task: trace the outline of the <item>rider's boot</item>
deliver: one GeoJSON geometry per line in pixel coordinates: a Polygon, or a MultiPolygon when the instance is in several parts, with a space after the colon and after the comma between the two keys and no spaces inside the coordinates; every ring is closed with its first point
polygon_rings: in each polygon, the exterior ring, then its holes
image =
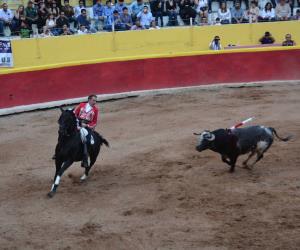
{"type": "Polygon", "coordinates": [[[89,167],[88,166],[88,154],[87,147],[87,143],[83,143],[84,150],[83,151],[83,158],[81,166],[85,168],[89,167]]]}

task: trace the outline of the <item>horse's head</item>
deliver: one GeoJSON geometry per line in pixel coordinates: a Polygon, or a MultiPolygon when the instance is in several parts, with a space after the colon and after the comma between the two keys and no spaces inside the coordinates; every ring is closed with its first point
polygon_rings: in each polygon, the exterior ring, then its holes
{"type": "Polygon", "coordinates": [[[75,114],[74,115],[73,109],[71,110],[65,110],[61,108],[60,107],[61,112],[62,112],[60,116],[58,121],[59,127],[59,134],[63,136],[67,136],[73,134],[76,129],[77,125],[75,114]]]}

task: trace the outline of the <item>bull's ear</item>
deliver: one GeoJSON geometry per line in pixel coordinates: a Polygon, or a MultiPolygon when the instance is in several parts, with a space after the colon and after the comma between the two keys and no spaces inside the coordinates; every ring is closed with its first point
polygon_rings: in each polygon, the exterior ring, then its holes
{"type": "Polygon", "coordinates": [[[64,112],[64,110],[61,106],[60,108],[61,112],[64,112]]]}

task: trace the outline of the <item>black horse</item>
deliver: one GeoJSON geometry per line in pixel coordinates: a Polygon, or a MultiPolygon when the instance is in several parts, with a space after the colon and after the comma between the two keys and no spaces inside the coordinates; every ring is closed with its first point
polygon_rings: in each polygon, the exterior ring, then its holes
{"type": "MultiPolygon", "coordinates": [[[[49,197],[53,197],[55,194],[61,178],[65,170],[69,168],[74,162],[78,161],[82,161],[84,156],[83,149],[83,144],[81,138],[80,133],[77,128],[77,120],[72,110],[64,110],[60,108],[62,112],[58,121],[59,126],[58,137],[58,142],[56,146],[55,153],[55,161],[56,169],[54,178],[54,182],[52,186],[51,190],[48,194],[49,197]]],[[[100,135],[95,131],[89,131],[94,140],[94,144],[88,143],[88,153],[90,158],[90,162],[85,169],[85,172],[81,179],[83,182],[87,177],[91,168],[94,164],[100,151],[101,146],[104,144],[109,148],[109,143],[100,135]]]]}

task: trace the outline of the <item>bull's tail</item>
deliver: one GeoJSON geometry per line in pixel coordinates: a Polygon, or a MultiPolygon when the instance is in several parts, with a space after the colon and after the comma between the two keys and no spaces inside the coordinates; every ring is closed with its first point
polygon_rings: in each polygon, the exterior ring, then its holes
{"type": "Polygon", "coordinates": [[[104,144],[108,147],[110,147],[109,143],[106,139],[102,137],[101,140],[102,138],[102,142],[100,142],[104,144]]]}
{"type": "Polygon", "coordinates": [[[279,136],[274,128],[270,127],[270,129],[275,136],[280,140],[285,142],[290,140],[292,137],[291,135],[288,136],[283,138],[279,136]]]}

